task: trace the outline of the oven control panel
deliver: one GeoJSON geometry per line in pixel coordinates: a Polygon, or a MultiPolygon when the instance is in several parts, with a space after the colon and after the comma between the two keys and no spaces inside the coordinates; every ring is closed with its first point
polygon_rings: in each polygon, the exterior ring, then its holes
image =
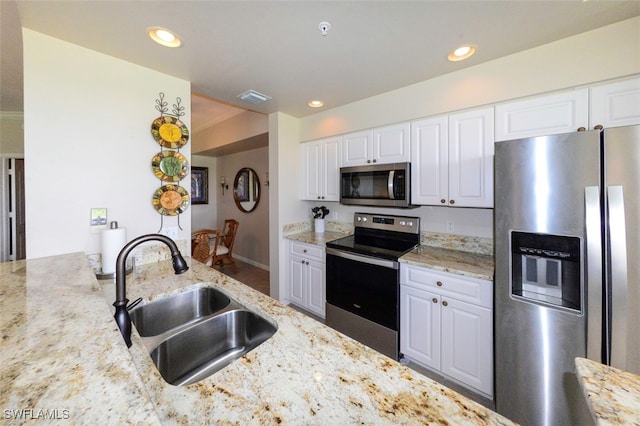
{"type": "Polygon", "coordinates": [[[411,217],[388,215],[383,215],[368,213],[360,213],[356,212],[354,215],[354,226],[359,227],[375,229],[382,229],[392,231],[416,234],[420,232],[420,217],[411,217]]]}

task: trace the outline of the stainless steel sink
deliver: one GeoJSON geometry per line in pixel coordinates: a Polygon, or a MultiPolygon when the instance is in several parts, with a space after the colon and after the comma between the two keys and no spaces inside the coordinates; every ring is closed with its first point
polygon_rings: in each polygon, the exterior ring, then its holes
{"type": "Polygon", "coordinates": [[[217,315],[204,321],[165,340],[156,347],[151,353],[151,358],[164,379],[168,382],[175,385],[188,385],[203,379],[223,368],[264,342],[276,332],[277,328],[264,318],[247,310],[238,309],[217,315]]]}
{"type": "Polygon", "coordinates": [[[220,370],[264,342],[276,332],[277,328],[270,320],[248,309],[237,301],[220,291],[210,287],[199,287],[179,293],[136,307],[129,312],[132,321],[136,328],[156,367],[167,382],[176,385],[185,385],[197,382],[220,370]]]}
{"type": "Polygon", "coordinates": [[[201,287],[179,293],[137,307],[128,312],[140,336],[145,337],[160,335],[178,327],[187,325],[220,311],[229,305],[231,301],[229,297],[217,290],[209,287],[201,287]]]}

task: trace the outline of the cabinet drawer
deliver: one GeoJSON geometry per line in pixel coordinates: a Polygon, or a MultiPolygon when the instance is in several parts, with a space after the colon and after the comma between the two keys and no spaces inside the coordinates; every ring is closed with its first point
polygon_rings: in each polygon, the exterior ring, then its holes
{"type": "Polygon", "coordinates": [[[401,264],[401,284],[423,290],[434,292],[444,296],[452,297],[458,300],[463,301],[488,308],[492,308],[493,304],[493,283],[489,281],[448,273],[410,265],[401,264]]]}
{"type": "Polygon", "coordinates": [[[315,245],[292,241],[290,244],[290,254],[302,256],[308,259],[312,259],[325,263],[325,251],[324,247],[315,245]]]}

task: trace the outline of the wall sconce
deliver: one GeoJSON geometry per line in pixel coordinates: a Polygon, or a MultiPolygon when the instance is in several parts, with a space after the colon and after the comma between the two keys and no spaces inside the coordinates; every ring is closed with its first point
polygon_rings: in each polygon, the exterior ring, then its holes
{"type": "Polygon", "coordinates": [[[220,183],[222,190],[222,195],[224,195],[225,188],[227,190],[229,189],[228,184],[225,183],[225,178],[223,175],[220,180],[222,182],[220,183]]]}
{"type": "Polygon", "coordinates": [[[267,186],[268,188],[269,184],[269,172],[267,171],[266,173],[265,186],[267,186]]]}

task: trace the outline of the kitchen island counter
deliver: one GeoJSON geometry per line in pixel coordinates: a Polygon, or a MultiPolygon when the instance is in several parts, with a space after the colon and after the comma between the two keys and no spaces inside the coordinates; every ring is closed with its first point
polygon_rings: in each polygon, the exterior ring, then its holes
{"type": "Polygon", "coordinates": [[[97,282],[83,254],[76,254],[2,264],[0,288],[2,292],[3,356],[1,405],[5,409],[69,408],[69,417],[77,423],[211,424],[226,423],[255,424],[392,424],[512,424],[509,420],[304,315],[299,313],[219,272],[192,260],[189,272],[175,276],[169,260],[137,267],[127,279],[127,296],[131,301],[140,296],[148,300],[195,286],[213,286],[227,293],[252,310],[271,319],[279,329],[266,342],[222,370],[196,384],[180,387],[166,383],[154,366],[135,329],[132,334],[133,345],[128,352],[112,316],[113,280],[97,282]]]}
{"type": "Polygon", "coordinates": [[[593,418],[598,425],[635,425],[640,424],[640,376],[584,358],[576,358],[575,362],[577,374],[593,418]]]}

